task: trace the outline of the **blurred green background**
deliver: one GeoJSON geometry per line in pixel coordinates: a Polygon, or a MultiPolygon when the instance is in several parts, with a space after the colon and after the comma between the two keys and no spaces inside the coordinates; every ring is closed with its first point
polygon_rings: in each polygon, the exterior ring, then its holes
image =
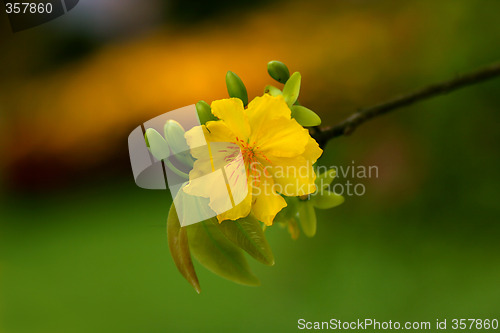
{"type": "Polygon", "coordinates": [[[303,74],[302,103],[321,114],[324,124],[333,124],[360,107],[372,105],[404,92],[471,70],[500,58],[500,2],[455,0],[369,1],[217,1],[213,2],[84,0],[67,15],[37,28],[12,34],[5,16],[0,22],[0,198],[0,333],[177,332],[297,332],[297,320],[319,321],[367,318],[398,321],[431,321],[447,318],[500,318],[500,172],[500,80],[487,82],[389,114],[363,125],[351,136],[331,140],[320,163],[330,166],[377,165],[379,178],[364,180],[366,195],[348,197],[341,207],[319,213],[318,235],[292,241],[286,231],[276,226],[267,230],[277,263],[273,268],[251,263],[262,285],[252,289],[223,280],[197,265],[202,291],[198,296],[176,270],[167,248],[165,224],[171,196],[166,192],[139,189],[134,183],[128,158],[127,134],[141,123],[157,115],[202,99],[209,101],[226,97],[224,78],[227,69],[237,72],[247,85],[250,97],[261,94],[265,85],[273,82],[266,74],[266,62],[278,58],[303,74]]]}

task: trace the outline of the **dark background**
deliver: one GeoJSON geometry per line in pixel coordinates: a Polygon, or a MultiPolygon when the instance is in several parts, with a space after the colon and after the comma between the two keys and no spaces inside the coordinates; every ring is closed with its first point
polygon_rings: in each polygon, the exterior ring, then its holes
{"type": "Polygon", "coordinates": [[[500,58],[500,2],[455,0],[369,1],[153,1],[82,0],[71,12],[45,25],[13,34],[3,13],[0,18],[0,333],[177,332],[294,332],[299,318],[316,321],[368,318],[397,321],[500,317],[499,172],[500,80],[487,82],[398,111],[366,123],[351,136],[331,140],[320,163],[331,166],[377,165],[380,177],[364,180],[366,195],[347,197],[344,204],[332,210],[320,212],[316,238],[291,240],[286,230],[275,225],[267,231],[277,262],[274,267],[251,264],[263,285],[255,288],[235,285],[197,266],[203,292],[198,296],[177,272],[167,248],[165,225],[170,199],[168,192],[141,190],[134,183],[128,158],[127,135],[139,124],[155,116],[202,99],[209,101],[226,97],[224,77],[227,70],[235,71],[245,81],[251,98],[262,93],[265,85],[273,83],[266,73],[266,63],[277,58],[302,74],[301,103],[320,113],[324,124],[333,124],[360,107],[369,106],[410,90],[452,77],[500,58]]]}

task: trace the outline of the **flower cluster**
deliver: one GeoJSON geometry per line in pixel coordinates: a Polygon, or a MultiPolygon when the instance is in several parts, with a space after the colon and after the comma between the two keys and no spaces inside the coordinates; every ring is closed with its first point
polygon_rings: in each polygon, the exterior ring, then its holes
{"type": "Polygon", "coordinates": [[[178,269],[189,282],[199,291],[199,285],[191,260],[191,254],[206,267],[221,276],[242,284],[253,285],[258,284],[258,280],[250,271],[242,250],[263,263],[270,265],[274,264],[274,258],[264,234],[264,229],[276,223],[287,228],[294,239],[299,236],[299,223],[305,235],[312,238],[316,231],[316,221],[315,208],[326,209],[343,203],[343,198],[328,189],[335,175],[334,169],[317,175],[314,166],[323,151],[311,136],[308,127],[320,125],[321,121],[316,113],[299,104],[298,99],[302,76],[297,72],[290,75],[287,67],[281,62],[273,61],[268,64],[268,71],[272,78],[284,84],[283,89],[267,85],[264,94],[248,102],[247,91],[241,79],[235,73],[227,72],[226,82],[230,98],[213,101],[210,105],[203,101],[197,102],[196,107],[200,125],[185,132],[181,125],[170,121],[165,126],[165,137],[171,135],[171,140],[164,140],[160,134],[151,128],[146,131],[146,142],[152,154],[159,160],[164,160],[167,168],[186,181],[186,186],[176,195],[200,198],[207,201],[208,207],[217,213],[213,218],[185,227],[172,204],[167,225],[170,250],[178,269]],[[244,170],[243,174],[236,172],[226,172],[225,177],[233,205],[231,209],[218,210],[221,194],[209,183],[194,180],[214,172],[214,165],[231,164],[231,170],[244,170]],[[171,149],[165,141],[176,142],[189,154],[176,154],[181,162],[191,167],[189,173],[181,172],[167,158],[171,149]],[[206,141],[209,153],[197,149],[200,132],[206,141]]]}

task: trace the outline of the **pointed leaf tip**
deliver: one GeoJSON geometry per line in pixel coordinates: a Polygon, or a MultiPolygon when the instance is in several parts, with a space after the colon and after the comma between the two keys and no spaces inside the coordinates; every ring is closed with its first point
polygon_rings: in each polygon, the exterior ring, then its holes
{"type": "Polygon", "coordinates": [[[198,294],[201,292],[200,286],[192,261],[188,242],[187,231],[185,227],[181,227],[174,205],[172,203],[167,220],[167,236],[169,248],[176,267],[183,276],[193,287],[198,294]]]}

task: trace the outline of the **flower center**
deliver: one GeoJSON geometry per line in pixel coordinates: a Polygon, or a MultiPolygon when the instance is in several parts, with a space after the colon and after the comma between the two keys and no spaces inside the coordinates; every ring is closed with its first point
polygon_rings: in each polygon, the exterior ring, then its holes
{"type": "Polygon", "coordinates": [[[269,159],[261,152],[259,146],[255,146],[256,142],[252,144],[246,141],[240,139],[236,136],[237,144],[240,146],[244,162],[247,168],[247,175],[250,176],[258,182],[260,179],[260,173],[258,169],[259,167],[263,168],[265,175],[269,176],[267,169],[263,167],[262,163],[257,158],[262,158],[271,163],[269,159]]]}

